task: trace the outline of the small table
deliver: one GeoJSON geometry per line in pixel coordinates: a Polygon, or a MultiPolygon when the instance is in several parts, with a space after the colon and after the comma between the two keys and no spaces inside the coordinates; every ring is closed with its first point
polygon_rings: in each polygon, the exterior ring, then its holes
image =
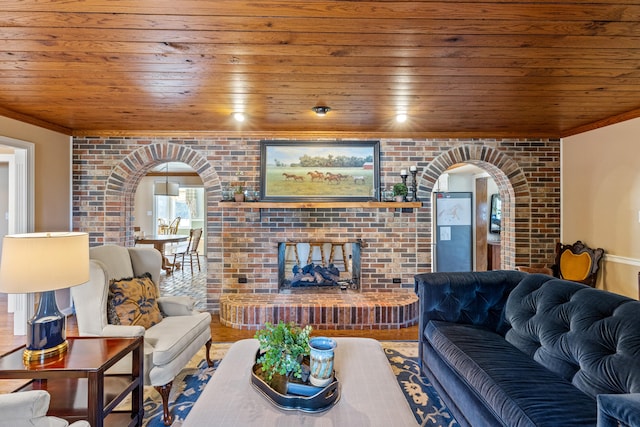
{"type": "MultiPolygon", "coordinates": [[[[188,240],[189,236],[185,235],[166,235],[158,234],[160,235],[147,236],[136,239],[136,244],[153,244],[155,249],[159,251],[162,255],[162,269],[164,269],[167,274],[170,274],[174,266],[167,258],[164,254],[164,247],[166,243],[174,243],[188,240]]],[[[179,268],[179,264],[175,267],[179,268]]]]}
{"type": "Polygon", "coordinates": [[[68,421],[87,420],[92,427],[103,427],[107,419],[109,425],[128,426],[141,426],[144,412],[143,401],[143,337],[127,338],[68,337],[69,346],[67,352],[60,356],[47,359],[42,363],[35,362],[25,365],[22,358],[24,346],[0,356],[0,379],[27,379],[32,380],[15,391],[44,390],[50,392],[51,398],[48,414],[62,418],[68,421]],[[133,355],[131,373],[125,374],[106,374],[107,370],[129,354],[133,355]],[[131,393],[131,411],[114,411],[118,404],[131,393]]]}
{"type": "Polygon", "coordinates": [[[390,365],[379,342],[368,338],[337,338],[334,367],[341,389],[341,395],[336,404],[325,412],[315,413],[279,409],[251,385],[250,376],[259,344],[255,339],[242,340],[233,344],[183,423],[182,427],[199,427],[213,424],[228,427],[256,425],[286,427],[313,426],[340,426],[359,427],[382,426],[409,426],[418,425],[414,415],[393,373],[390,365]]]}

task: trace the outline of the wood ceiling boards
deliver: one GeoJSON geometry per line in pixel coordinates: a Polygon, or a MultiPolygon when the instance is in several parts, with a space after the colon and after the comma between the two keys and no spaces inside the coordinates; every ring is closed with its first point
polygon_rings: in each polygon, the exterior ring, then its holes
{"type": "Polygon", "coordinates": [[[249,2],[225,0],[3,0],[0,6],[0,114],[74,134],[192,131],[250,132],[389,135],[559,137],[640,115],[640,5],[602,0],[590,3],[567,1],[379,1],[273,0],[249,2]],[[328,105],[333,110],[321,119],[310,110],[314,105],[328,105]],[[240,125],[231,118],[234,111],[243,111],[248,118],[240,125]],[[404,110],[409,118],[404,124],[395,123],[394,116],[404,110]]]}

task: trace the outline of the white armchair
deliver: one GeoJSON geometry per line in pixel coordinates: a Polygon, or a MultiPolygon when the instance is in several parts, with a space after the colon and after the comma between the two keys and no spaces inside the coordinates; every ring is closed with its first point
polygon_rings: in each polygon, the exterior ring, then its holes
{"type": "Polygon", "coordinates": [[[50,402],[50,395],[47,391],[41,390],[33,390],[28,391],[4,394],[0,394],[0,427],[65,427],[69,426],[76,427],[91,427],[87,421],[77,421],[72,424],[61,418],[50,416],[46,416],[50,402]]]}
{"type": "Polygon", "coordinates": [[[80,336],[144,336],[144,370],[145,384],[154,386],[162,396],[164,412],[164,424],[171,425],[173,418],[169,411],[169,396],[173,379],[205,344],[206,348],[206,359],[209,366],[213,366],[210,356],[211,338],[211,314],[194,310],[194,301],[191,297],[167,296],[158,298],[160,309],[164,317],[161,321],[145,330],[143,326],[115,325],[108,324],[107,308],[109,285],[112,280],[118,280],[150,273],[156,286],[159,282],[162,260],[162,256],[156,249],[143,247],[127,248],[113,244],[90,248],[90,281],[82,285],[71,288],[80,336]]]}

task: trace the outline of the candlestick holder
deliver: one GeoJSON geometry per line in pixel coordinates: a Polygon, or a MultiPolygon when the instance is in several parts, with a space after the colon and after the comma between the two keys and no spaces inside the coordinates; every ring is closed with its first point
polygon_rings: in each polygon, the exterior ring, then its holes
{"type": "MultiPolygon", "coordinates": [[[[407,182],[408,173],[407,175],[405,170],[404,175],[401,171],[401,178],[404,185],[406,186],[407,182]]],[[[403,202],[407,202],[407,198],[406,195],[403,195],[403,202]]]]}
{"type": "Polygon", "coordinates": [[[418,201],[417,194],[417,178],[416,180],[417,173],[417,169],[415,170],[410,170],[410,172],[412,176],[412,187],[413,201],[418,201]]]}

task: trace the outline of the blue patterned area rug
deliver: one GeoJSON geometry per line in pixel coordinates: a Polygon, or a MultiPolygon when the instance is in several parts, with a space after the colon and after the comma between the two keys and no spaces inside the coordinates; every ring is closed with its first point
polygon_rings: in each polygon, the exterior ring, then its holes
{"type": "Polygon", "coordinates": [[[383,348],[398,382],[408,402],[412,409],[418,425],[423,426],[454,427],[459,425],[440,398],[433,386],[427,379],[420,376],[418,360],[418,343],[414,341],[410,342],[404,341],[381,341],[383,348]]]}
{"type": "MultiPolygon", "coordinates": [[[[450,427],[459,426],[443,403],[430,383],[419,375],[417,342],[397,341],[381,341],[383,348],[401,388],[415,416],[417,425],[424,426],[450,427]]],[[[219,343],[212,346],[212,357],[215,361],[213,369],[208,367],[204,359],[204,349],[198,354],[191,361],[174,381],[170,399],[171,411],[174,416],[173,427],[179,427],[189,412],[232,343],[219,343]]],[[[164,427],[160,397],[153,387],[145,387],[145,399],[144,404],[145,416],[143,422],[143,427],[164,427]]]]}

